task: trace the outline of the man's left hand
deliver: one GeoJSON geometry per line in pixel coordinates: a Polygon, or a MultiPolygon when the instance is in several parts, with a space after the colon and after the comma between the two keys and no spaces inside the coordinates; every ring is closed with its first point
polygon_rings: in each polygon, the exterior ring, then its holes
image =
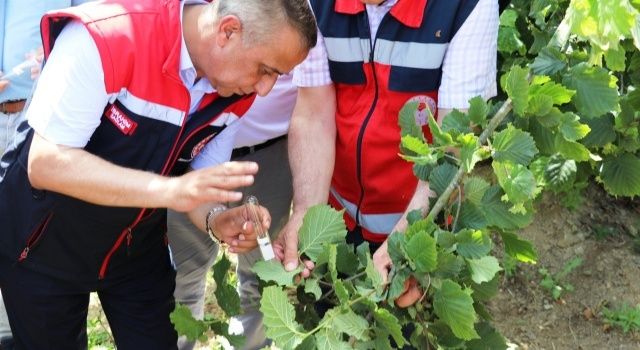
{"type": "MultiPolygon", "coordinates": [[[[414,304],[421,298],[422,293],[415,278],[411,277],[405,281],[403,293],[395,300],[397,307],[405,308],[414,304]]],[[[373,265],[383,278],[383,282],[385,285],[389,283],[388,278],[389,271],[391,267],[392,261],[388,253],[388,246],[386,240],[376,251],[373,255],[373,265]]]]}

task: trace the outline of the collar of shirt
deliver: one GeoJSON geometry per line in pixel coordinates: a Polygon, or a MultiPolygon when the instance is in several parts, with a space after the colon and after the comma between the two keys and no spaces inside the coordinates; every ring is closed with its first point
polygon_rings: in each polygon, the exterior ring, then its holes
{"type": "MultiPolygon", "coordinates": [[[[191,91],[198,91],[205,94],[214,92],[215,90],[207,79],[203,78],[196,81],[197,73],[192,61],[187,50],[184,38],[184,32],[181,41],[181,47],[179,67],[180,71],[180,76],[185,86],[191,91]]],[[[184,0],[181,5],[181,21],[184,8],[185,5],[198,4],[207,4],[207,2],[202,0],[184,0]]]]}

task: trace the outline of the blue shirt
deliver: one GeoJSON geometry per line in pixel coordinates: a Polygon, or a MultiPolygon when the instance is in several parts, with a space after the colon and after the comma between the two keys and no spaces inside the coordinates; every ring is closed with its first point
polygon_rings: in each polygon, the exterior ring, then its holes
{"type": "MultiPolygon", "coordinates": [[[[48,11],[76,5],[89,0],[0,0],[0,69],[4,74],[8,74],[12,68],[26,60],[25,55],[41,47],[40,24],[41,17],[48,11]]],[[[10,77],[10,83],[6,89],[0,93],[0,102],[12,100],[26,99],[31,93],[33,81],[30,77],[30,70],[26,69],[18,76],[10,77]]]]}

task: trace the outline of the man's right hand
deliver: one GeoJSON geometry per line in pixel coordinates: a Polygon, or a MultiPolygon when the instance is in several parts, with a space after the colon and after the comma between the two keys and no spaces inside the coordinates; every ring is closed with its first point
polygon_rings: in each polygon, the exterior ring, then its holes
{"type": "MultiPolygon", "coordinates": [[[[298,240],[298,233],[303,222],[304,212],[294,212],[273,243],[274,251],[277,259],[281,261],[287,271],[292,271],[296,269],[299,263],[298,240]]],[[[309,260],[304,260],[304,267],[300,275],[301,277],[306,278],[310,276],[311,270],[315,267],[313,262],[309,260]]]]}
{"type": "Polygon", "coordinates": [[[220,203],[235,202],[241,200],[243,193],[231,190],[241,187],[244,187],[252,184],[254,180],[254,176],[258,170],[257,164],[253,162],[226,162],[218,165],[191,171],[179,177],[172,178],[168,181],[167,196],[167,207],[182,212],[190,211],[204,203],[211,202],[220,203]]]}

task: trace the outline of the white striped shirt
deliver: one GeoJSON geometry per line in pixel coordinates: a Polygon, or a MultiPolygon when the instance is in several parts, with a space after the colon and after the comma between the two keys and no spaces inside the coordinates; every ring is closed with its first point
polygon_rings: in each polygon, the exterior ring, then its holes
{"type": "MultiPolygon", "coordinates": [[[[497,92],[496,75],[497,53],[498,11],[498,0],[480,0],[465,22],[452,39],[446,52],[442,67],[442,78],[439,90],[438,107],[447,109],[456,108],[469,108],[468,100],[479,95],[486,99],[495,96],[497,92]]],[[[326,85],[331,83],[326,49],[322,35],[318,31],[318,41],[305,60],[295,68],[293,80],[294,84],[300,87],[310,87],[326,85]]],[[[382,19],[385,15],[397,1],[389,1],[379,6],[367,5],[367,10],[372,36],[376,33],[382,19]]]]}

